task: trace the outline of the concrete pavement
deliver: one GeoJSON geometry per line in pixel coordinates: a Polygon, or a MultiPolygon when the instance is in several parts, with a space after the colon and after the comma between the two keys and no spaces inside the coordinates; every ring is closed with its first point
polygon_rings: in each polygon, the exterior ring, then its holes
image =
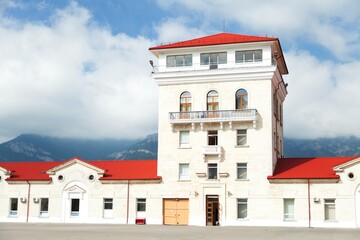
{"type": "Polygon", "coordinates": [[[206,227],[184,226],[141,225],[110,225],[88,224],[73,224],[13,223],[0,223],[0,239],[23,240],[93,240],[97,240],[101,239],[106,240],[138,240],[142,239],[151,240],[171,240],[175,239],[188,240],[198,240],[202,239],[211,240],[229,240],[233,239],[256,240],[304,240],[308,239],[311,240],[350,239],[355,240],[360,239],[360,229],[308,228],[258,227],[206,227]]]}

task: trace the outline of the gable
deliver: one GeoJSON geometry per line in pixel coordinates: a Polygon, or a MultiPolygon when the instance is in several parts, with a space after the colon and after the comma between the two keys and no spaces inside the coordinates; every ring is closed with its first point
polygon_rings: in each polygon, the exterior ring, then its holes
{"type": "Polygon", "coordinates": [[[98,173],[97,174],[101,175],[104,174],[105,170],[99,168],[91,164],[84,162],[84,161],[77,158],[74,158],[64,163],[46,171],[48,173],[46,174],[52,175],[56,174],[56,172],[66,169],[75,165],[79,165],[94,171],[98,173]]]}

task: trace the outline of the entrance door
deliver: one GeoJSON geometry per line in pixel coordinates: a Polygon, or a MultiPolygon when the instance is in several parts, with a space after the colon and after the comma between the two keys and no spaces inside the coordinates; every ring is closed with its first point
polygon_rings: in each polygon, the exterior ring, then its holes
{"type": "Polygon", "coordinates": [[[219,197],[217,196],[207,195],[206,198],[206,225],[209,226],[218,226],[219,224],[219,197]]]}
{"type": "Polygon", "coordinates": [[[163,208],[164,224],[167,225],[186,225],[188,224],[189,204],[189,200],[187,199],[164,199],[163,202],[163,208]]]}
{"type": "Polygon", "coordinates": [[[71,217],[75,217],[79,216],[80,208],[80,199],[74,198],[75,199],[71,199],[71,217]]]}

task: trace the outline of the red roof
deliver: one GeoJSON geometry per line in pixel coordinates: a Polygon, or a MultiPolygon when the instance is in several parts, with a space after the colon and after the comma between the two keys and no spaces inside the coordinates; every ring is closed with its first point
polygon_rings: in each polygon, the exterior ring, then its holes
{"type": "MultiPolygon", "coordinates": [[[[123,160],[89,161],[79,160],[85,163],[106,171],[104,175],[100,180],[159,180],[162,178],[157,175],[157,160],[123,160]]],[[[12,172],[10,177],[5,180],[7,181],[50,181],[51,177],[45,172],[73,160],[72,158],[71,160],[62,162],[0,162],[0,167],[12,172]]]]}
{"type": "Polygon", "coordinates": [[[221,33],[217,34],[194,39],[175,43],[162,45],[150,48],[149,50],[155,50],[175,48],[192,47],[202,46],[215,45],[229,44],[242,43],[257,42],[274,41],[278,41],[278,38],[258,36],[253,36],[236,34],[226,33],[221,33]]]}
{"type": "Polygon", "coordinates": [[[343,164],[358,157],[319,157],[317,158],[284,158],[278,159],[273,176],[268,177],[269,180],[278,179],[339,179],[339,175],[336,174],[333,169],[334,167],[343,164]]]}

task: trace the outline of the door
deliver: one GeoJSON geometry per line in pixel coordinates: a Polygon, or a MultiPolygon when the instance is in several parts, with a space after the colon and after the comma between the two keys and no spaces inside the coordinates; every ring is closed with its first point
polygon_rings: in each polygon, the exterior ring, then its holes
{"type": "Polygon", "coordinates": [[[188,223],[189,207],[189,200],[187,199],[179,199],[175,198],[177,199],[164,199],[163,202],[163,221],[165,225],[187,225],[188,223]]]}
{"type": "Polygon", "coordinates": [[[217,196],[213,196],[209,195],[207,196],[206,197],[206,225],[209,226],[218,226],[219,224],[219,197],[217,196]]]}

